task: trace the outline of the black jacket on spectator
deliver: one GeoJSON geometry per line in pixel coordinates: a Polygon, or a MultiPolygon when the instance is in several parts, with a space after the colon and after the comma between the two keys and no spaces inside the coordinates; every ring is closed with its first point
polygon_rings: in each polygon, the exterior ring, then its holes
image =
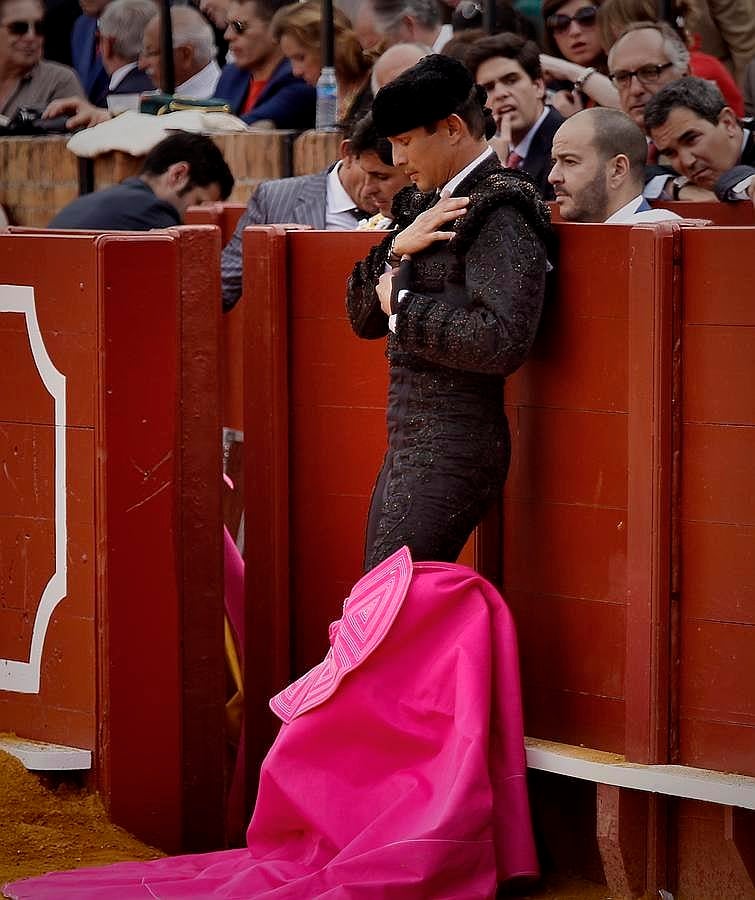
{"type": "Polygon", "coordinates": [[[552,167],[552,147],[553,139],[557,130],[564,121],[564,117],[556,110],[550,106],[547,116],[534,135],[527,154],[518,168],[530,175],[546,200],[553,200],[555,196],[553,186],[547,181],[552,167]]]}
{"type": "Polygon", "coordinates": [[[96,230],[144,230],[169,227],[181,224],[179,212],[173,205],[158,198],[148,184],[138,177],[133,177],[113,186],[80,197],[61,210],[50,223],[49,228],[96,230]]]}
{"type": "Polygon", "coordinates": [[[755,120],[751,119],[743,121],[743,127],[748,134],[748,138],[744,148],[738,165],[721,175],[715,185],[715,193],[719,200],[726,201],[732,199],[729,192],[743,179],[755,174],[755,120]]]}

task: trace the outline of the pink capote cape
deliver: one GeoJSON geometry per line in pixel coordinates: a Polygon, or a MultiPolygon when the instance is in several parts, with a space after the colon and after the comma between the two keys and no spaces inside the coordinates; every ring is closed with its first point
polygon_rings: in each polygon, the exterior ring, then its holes
{"type": "Polygon", "coordinates": [[[247,834],[247,848],[51,874],[6,885],[10,898],[97,900],[200,898],[290,900],[386,898],[393,900],[463,900],[494,897],[498,880],[538,874],[527,799],[516,638],[511,618],[497,591],[473,570],[457,565],[412,561],[405,547],[362,578],[344,605],[344,618],[331,627],[331,648],[324,662],[270,702],[285,722],[262,766],[257,804],[247,834]]]}

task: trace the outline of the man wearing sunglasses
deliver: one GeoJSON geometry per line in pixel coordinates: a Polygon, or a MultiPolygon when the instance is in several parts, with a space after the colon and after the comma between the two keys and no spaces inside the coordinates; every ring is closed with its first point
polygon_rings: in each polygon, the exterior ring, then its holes
{"type": "Polygon", "coordinates": [[[52,100],[73,95],[82,96],[83,90],[75,72],[69,67],[42,59],[43,45],[43,24],[44,9],[37,0],[0,0],[0,114],[10,119],[20,107],[30,107],[43,111],[52,100]]]}
{"type": "Polygon", "coordinates": [[[293,74],[291,66],[272,37],[269,26],[274,14],[288,0],[232,0],[228,9],[228,23],[225,33],[234,61],[223,68],[215,93],[216,98],[221,98],[229,103],[235,114],[251,125],[265,122],[275,128],[301,130],[314,127],[316,96],[315,89],[293,74]]]}

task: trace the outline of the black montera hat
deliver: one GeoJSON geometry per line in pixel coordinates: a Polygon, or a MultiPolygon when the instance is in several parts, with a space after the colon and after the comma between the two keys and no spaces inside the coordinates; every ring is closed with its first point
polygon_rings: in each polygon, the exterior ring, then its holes
{"type": "Polygon", "coordinates": [[[389,137],[442,120],[456,111],[459,106],[467,100],[475,84],[473,76],[462,62],[440,54],[430,54],[381,88],[374,97],[372,109],[374,125],[381,136],[389,137]]]}

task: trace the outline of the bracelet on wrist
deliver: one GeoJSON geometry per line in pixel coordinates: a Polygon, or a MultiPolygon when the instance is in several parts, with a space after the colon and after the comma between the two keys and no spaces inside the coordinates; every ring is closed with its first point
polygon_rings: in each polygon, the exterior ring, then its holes
{"type": "Polygon", "coordinates": [[[578,91],[582,91],[583,87],[586,82],[596,71],[596,67],[587,67],[582,73],[573,83],[574,85],[574,89],[578,91]]]}

